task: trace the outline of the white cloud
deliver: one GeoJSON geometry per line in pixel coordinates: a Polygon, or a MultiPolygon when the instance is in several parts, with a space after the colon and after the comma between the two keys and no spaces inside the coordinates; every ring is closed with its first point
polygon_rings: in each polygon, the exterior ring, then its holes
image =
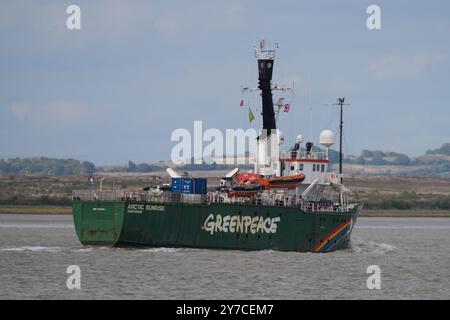
{"type": "Polygon", "coordinates": [[[373,78],[380,81],[391,80],[404,80],[417,78],[433,67],[443,62],[448,58],[448,54],[420,54],[408,56],[404,55],[385,55],[378,60],[371,63],[367,69],[373,78]]]}
{"type": "Polygon", "coordinates": [[[157,33],[163,37],[172,38],[186,35],[190,33],[206,32],[211,33],[232,29],[237,29],[241,27],[243,20],[244,8],[241,4],[235,3],[228,3],[224,6],[219,6],[210,3],[204,6],[186,6],[174,7],[169,10],[159,10],[153,21],[153,25],[157,33]]]}
{"type": "Polygon", "coordinates": [[[89,109],[84,105],[62,101],[55,101],[42,105],[38,105],[25,102],[20,102],[12,104],[9,109],[12,115],[16,118],[23,121],[27,121],[35,124],[49,126],[56,126],[67,125],[79,122],[80,120],[89,115],[89,109]]]}

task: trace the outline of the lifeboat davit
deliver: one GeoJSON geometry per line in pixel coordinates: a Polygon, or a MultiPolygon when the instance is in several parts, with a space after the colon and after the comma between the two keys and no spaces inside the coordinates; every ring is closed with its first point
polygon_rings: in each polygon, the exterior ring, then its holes
{"type": "Polygon", "coordinates": [[[249,184],[247,185],[235,185],[230,187],[227,191],[228,195],[231,197],[250,197],[263,190],[264,190],[264,186],[260,184],[249,184]]]}

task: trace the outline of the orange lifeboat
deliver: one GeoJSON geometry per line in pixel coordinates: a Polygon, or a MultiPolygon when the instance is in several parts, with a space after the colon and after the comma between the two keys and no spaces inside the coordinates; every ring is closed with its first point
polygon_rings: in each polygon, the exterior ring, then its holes
{"type": "Polygon", "coordinates": [[[260,182],[260,180],[264,180],[264,176],[259,174],[253,173],[241,173],[243,174],[238,174],[235,176],[235,180],[237,185],[254,184],[259,184],[260,182]]]}
{"type": "Polygon", "coordinates": [[[305,175],[303,174],[297,174],[299,175],[281,176],[283,177],[272,178],[266,179],[267,183],[265,186],[266,189],[279,188],[283,188],[292,189],[294,188],[305,179],[305,175]]]}
{"type": "MultiPolygon", "coordinates": [[[[261,189],[255,187],[261,185],[264,189],[283,188],[292,189],[294,188],[305,179],[305,175],[301,174],[271,178],[266,178],[262,175],[254,173],[244,173],[236,175],[235,179],[237,187],[240,186],[245,186],[249,189],[253,189],[250,191],[254,193],[261,189]]],[[[244,191],[243,189],[238,191],[244,191]]]]}

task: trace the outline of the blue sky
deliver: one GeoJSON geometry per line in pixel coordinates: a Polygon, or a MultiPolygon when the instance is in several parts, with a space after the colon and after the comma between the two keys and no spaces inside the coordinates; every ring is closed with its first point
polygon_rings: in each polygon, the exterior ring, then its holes
{"type": "MultiPolygon", "coordinates": [[[[193,120],[203,120],[203,128],[249,128],[247,112],[239,107],[241,85],[257,85],[257,71],[252,47],[263,37],[269,42],[279,42],[274,72],[274,82],[287,85],[294,79],[296,88],[290,114],[281,114],[279,124],[290,144],[300,132],[309,138],[311,128],[309,106],[313,108],[313,134],[315,143],[321,130],[328,128],[337,131],[337,112],[329,105],[339,96],[345,96],[352,105],[345,113],[345,136],[347,153],[357,154],[363,149],[393,150],[415,156],[450,140],[450,26],[448,1],[425,1],[414,3],[410,1],[155,1],[15,1],[2,1],[0,15],[0,157],[35,156],[71,157],[103,164],[167,160],[175,143],[170,141],[170,133],[177,128],[193,129],[193,120]],[[81,7],[81,30],[67,30],[66,25],[66,7],[74,3],[81,7]],[[382,30],[368,30],[366,9],[372,3],[381,7],[382,30]]],[[[258,97],[247,95],[246,102],[256,112],[259,107],[258,97]]]]}

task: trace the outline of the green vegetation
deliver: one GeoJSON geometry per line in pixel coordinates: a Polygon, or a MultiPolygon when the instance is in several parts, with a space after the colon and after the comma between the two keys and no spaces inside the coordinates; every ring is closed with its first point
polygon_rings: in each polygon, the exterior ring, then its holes
{"type": "Polygon", "coordinates": [[[177,166],[176,170],[185,171],[205,171],[226,170],[231,170],[237,167],[238,167],[242,170],[246,170],[253,169],[253,165],[247,164],[248,165],[224,164],[218,164],[215,162],[208,164],[204,161],[200,164],[194,164],[192,159],[192,164],[186,164],[181,166],[177,166]]]}
{"type": "Polygon", "coordinates": [[[93,163],[86,161],[80,162],[79,160],[71,159],[55,159],[43,157],[38,158],[18,158],[3,160],[5,159],[0,159],[0,173],[9,174],[46,174],[60,176],[78,174],[89,174],[96,171],[95,165],[93,163]]]}
{"type": "Polygon", "coordinates": [[[450,143],[444,143],[441,147],[433,150],[428,150],[426,153],[426,154],[431,155],[439,154],[440,155],[446,155],[450,156],[450,143]]]}
{"type": "Polygon", "coordinates": [[[37,205],[29,206],[0,206],[0,214],[72,214],[72,206],[49,206],[43,205],[35,206],[37,205]]]}
{"type": "MultiPolygon", "coordinates": [[[[428,150],[425,155],[411,158],[404,154],[394,152],[390,152],[363,150],[359,156],[349,156],[345,157],[344,162],[351,165],[359,166],[360,170],[366,175],[378,175],[401,176],[423,176],[446,177],[450,176],[450,143],[445,143],[439,148],[432,150],[428,150]],[[367,170],[360,167],[366,165],[367,170]],[[381,166],[391,166],[383,169],[381,166]]],[[[333,159],[333,154],[330,154],[332,164],[337,162],[333,159]]]]}
{"type": "MultiPolygon", "coordinates": [[[[45,174],[58,176],[62,176],[80,174],[91,174],[95,172],[121,172],[144,173],[164,171],[168,164],[162,161],[155,163],[135,163],[129,160],[127,165],[122,165],[103,167],[97,167],[91,162],[72,159],[56,159],[41,157],[39,158],[28,158],[0,159],[0,174],[45,174]]],[[[439,148],[432,150],[428,150],[425,155],[419,157],[411,158],[404,154],[393,152],[385,152],[378,150],[363,150],[359,156],[347,156],[342,160],[347,164],[373,166],[379,166],[416,167],[411,170],[405,171],[396,175],[421,176],[440,176],[445,177],[450,175],[450,143],[445,143],[439,148]]],[[[177,166],[177,170],[184,171],[200,171],[230,170],[236,167],[236,165],[221,164],[214,162],[210,164],[203,162],[200,164],[194,164],[194,159],[191,159],[191,164],[177,166]]],[[[339,152],[329,149],[330,164],[337,164],[339,161],[339,152]]],[[[238,165],[239,169],[245,170],[252,169],[254,165],[247,164],[243,165],[238,165]]],[[[314,146],[312,150],[317,151],[324,150],[317,146],[314,146]]],[[[385,175],[392,175],[389,170],[385,175]]]]}
{"type": "Polygon", "coordinates": [[[401,165],[403,166],[411,164],[411,159],[407,155],[399,153],[393,152],[374,151],[366,150],[361,151],[361,155],[355,158],[346,158],[344,162],[349,163],[367,165],[401,165]]]}
{"type": "Polygon", "coordinates": [[[409,210],[398,210],[394,209],[390,210],[369,210],[363,209],[361,215],[363,217],[450,217],[450,210],[413,210],[415,209],[409,210]]]}
{"type": "MultiPolygon", "coordinates": [[[[19,206],[27,206],[31,208],[41,206],[59,207],[64,206],[71,206],[72,190],[85,190],[93,188],[99,188],[99,181],[103,178],[103,189],[108,191],[113,189],[128,192],[139,190],[147,186],[154,186],[164,183],[170,183],[170,178],[164,172],[160,175],[125,173],[108,173],[102,172],[92,174],[95,182],[93,187],[89,181],[90,174],[64,176],[42,175],[0,174],[0,207],[4,207],[6,211],[12,212],[9,208],[19,206]]],[[[388,215],[424,215],[428,212],[443,214],[443,212],[450,212],[450,179],[446,178],[387,177],[354,177],[345,179],[345,184],[354,192],[352,200],[364,202],[364,210],[374,210],[384,212],[388,215]]],[[[220,182],[221,172],[207,174],[209,186],[213,188],[220,182]]]]}
{"type": "Polygon", "coordinates": [[[128,163],[128,167],[126,170],[126,172],[150,172],[161,171],[161,167],[156,165],[152,165],[145,163],[135,164],[134,162],[130,161],[128,163]]]}
{"type": "Polygon", "coordinates": [[[378,191],[373,191],[368,194],[361,194],[361,199],[365,204],[364,208],[371,210],[387,210],[391,209],[402,210],[450,210],[450,195],[432,194],[419,194],[413,191],[405,191],[398,193],[382,193],[378,191]]]}

